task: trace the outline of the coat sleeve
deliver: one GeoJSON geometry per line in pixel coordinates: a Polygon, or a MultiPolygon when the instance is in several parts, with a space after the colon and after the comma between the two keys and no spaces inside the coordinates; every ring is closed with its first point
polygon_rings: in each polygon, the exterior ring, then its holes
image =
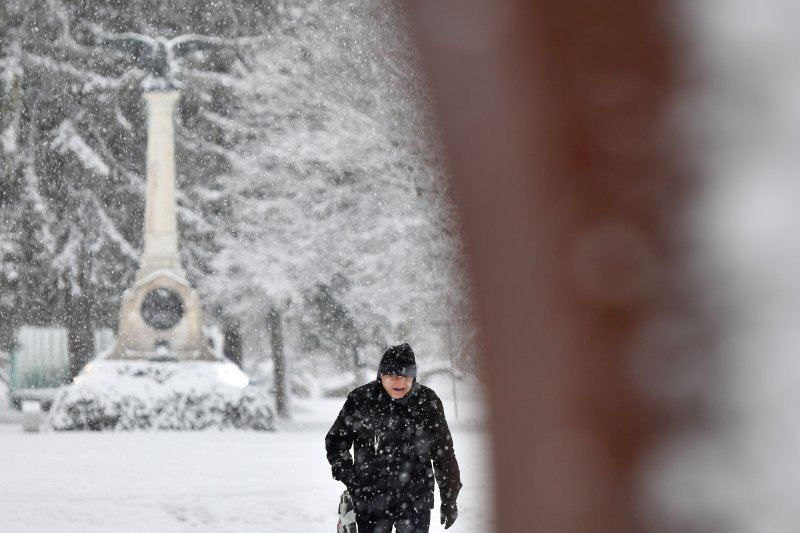
{"type": "Polygon", "coordinates": [[[333,478],[342,482],[350,488],[354,478],[354,467],[353,458],[350,451],[355,437],[353,426],[353,417],[355,410],[355,402],[350,394],[344,405],[325,438],[325,444],[327,455],[327,459],[331,466],[333,478]]]}
{"type": "Polygon", "coordinates": [[[454,451],[452,437],[444,413],[442,402],[437,396],[434,400],[434,412],[432,418],[433,431],[435,438],[433,461],[435,475],[440,491],[440,498],[443,503],[455,503],[462,484],[460,478],[460,471],[454,451]]]}

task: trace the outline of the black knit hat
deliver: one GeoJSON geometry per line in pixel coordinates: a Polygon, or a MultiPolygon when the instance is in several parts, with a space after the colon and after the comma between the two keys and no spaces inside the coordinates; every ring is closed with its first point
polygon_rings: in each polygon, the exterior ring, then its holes
{"type": "Polygon", "coordinates": [[[378,374],[382,375],[386,374],[391,375],[397,375],[409,377],[416,377],[417,372],[414,353],[409,344],[405,343],[388,348],[384,353],[380,362],[378,374]]]}

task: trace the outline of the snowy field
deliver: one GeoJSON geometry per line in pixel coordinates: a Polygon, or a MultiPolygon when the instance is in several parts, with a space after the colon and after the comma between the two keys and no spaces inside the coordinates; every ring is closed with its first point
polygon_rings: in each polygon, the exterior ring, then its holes
{"type": "MultiPolygon", "coordinates": [[[[277,432],[267,433],[246,431],[61,433],[52,431],[25,433],[15,413],[0,413],[0,456],[3,466],[0,475],[0,531],[19,533],[197,532],[328,533],[335,532],[337,501],[343,486],[331,478],[324,451],[324,436],[344,400],[293,401],[293,420],[281,423],[277,432]]],[[[487,464],[488,446],[485,433],[479,429],[477,403],[459,402],[460,419],[455,419],[452,405],[444,398],[465,486],[459,499],[460,518],[448,531],[480,533],[491,529],[487,464]]],[[[440,532],[437,494],[437,505],[432,514],[432,532],[440,532]]]]}

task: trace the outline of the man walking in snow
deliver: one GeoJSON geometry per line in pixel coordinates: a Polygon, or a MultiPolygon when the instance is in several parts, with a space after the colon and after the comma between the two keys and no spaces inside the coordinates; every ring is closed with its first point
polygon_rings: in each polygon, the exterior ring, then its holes
{"type": "Polygon", "coordinates": [[[378,379],[352,391],[326,437],[326,451],[334,478],[344,483],[353,499],[359,533],[389,533],[394,525],[397,533],[428,533],[434,500],[434,477],[439,486],[441,503],[441,523],[448,529],[457,518],[456,499],[461,487],[460,474],[441,401],[433,390],[416,382],[415,353],[407,343],[386,349],[379,366],[378,379]]]}

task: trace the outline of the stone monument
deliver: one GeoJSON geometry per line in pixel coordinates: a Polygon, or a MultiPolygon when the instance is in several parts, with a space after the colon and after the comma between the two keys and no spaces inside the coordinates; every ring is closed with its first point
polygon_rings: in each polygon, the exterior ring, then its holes
{"type": "Polygon", "coordinates": [[[122,296],[116,344],[110,351],[87,364],[71,383],[58,389],[46,422],[54,430],[154,429],[173,430],[198,430],[210,428],[243,428],[259,430],[273,430],[272,395],[266,387],[250,387],[249,379],[237,366],[209,348],[202,330],[201,301],[190,285],[180,264],[175,206],[175,169],[173,115],[178,96],[176,92],[150,92],[145,95],[148,113],[147,178],[143,254],[134,284],[122,296]]]}
{"type": "Polygon", "coordinates": [[[202,311],[200,299],[187,281],[185,272],[180,264],[175,206],[175,169],[173,116],[178,95],[175,91],[145,93],[147,106],[147,180],[144,228],[144,250],[134,285],[123,293],[118,328],[117,343],[108,356],[109,359],[138,359],[183,361],[214,360],[219,359],[209,347],[202,330],[202,311]]]}

